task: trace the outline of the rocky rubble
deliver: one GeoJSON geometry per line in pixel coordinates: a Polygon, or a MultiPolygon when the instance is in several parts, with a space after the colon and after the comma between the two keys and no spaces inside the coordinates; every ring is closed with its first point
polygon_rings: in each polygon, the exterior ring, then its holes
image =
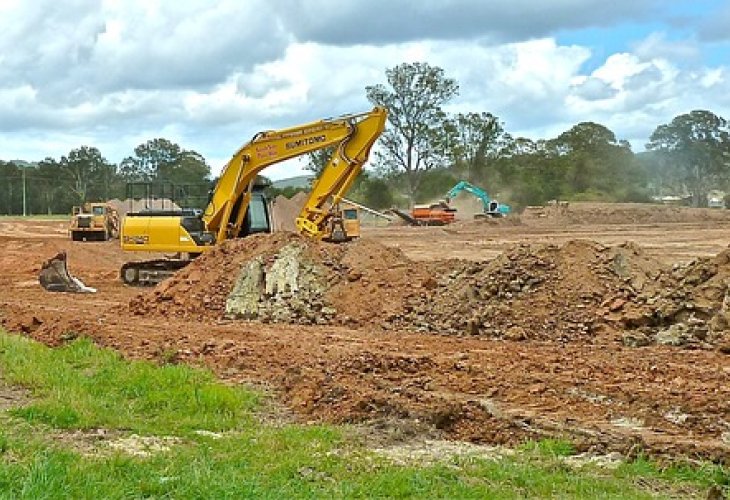
{"type": "Polygon", "coordinates": [[[609,247],[591,241],[575,240],[562,246],[517,244],[492,261],[474,262],[451,260],[427,264],[409,260],[399,251],[365,239],[343,245],[318,243],[291,233],[280,233],[227,242],[200,258],[155,289],[132,300],[130,307],[135,314],[173,314],[186,317],[227,318],[298,324],[335,324],[391,330],[408,330],[441,334],[485,336],[517,341],[533,339],[569,342],[617,339],[632,347],[658,343],[670,345],[708,347],[727,343],[730,324],[728,289],[730,282],[730,249],[711,259],[698,260],[687,265],[667,269],[631,243],[609,247]]]}
{"type": "Polygon", "coordinates": [[[236,319],[250,319],[271,322],[314,324],[325,324],[330,322],[337,311],[328,305],[324,298],[324,293],[327,288],[327,269],[323,266],[318,266],[306,255],[307,247],[301,242],[292,242],[283,247],[271,258],[267,260],[262,256],[257,256],[242,266],[231,292],[226,300],[225,317],[236,319]]]}
{"type": "Polygon", "coordinates": [[[560,340],[571,340],[579,337],[590,338],[601,332],[603,324],[600,312],[605,304],[621,300],[628,301],[638,289],[650,288],[660,272],[655,263],[645,257],[639,249],[631,245],[607,247],[588,241],[572,241],[562,247],[554,245],[515,245],[493,261],[485,263],[463,263],[439,279],[437,288],[427,294],[423,294],[407,304],[403,314],[390,318],[393,324],[399,326],[411,325],[423,331],[457,334],[482,335],[518,340],[533,338],[560,340]]]}
{"type": "Polygon", "coordinates": [[[638,294],[631,303],[607,315],[607,319],[617,322],[628,331],[624,336],[624,344],[635,346],[656,343],[677,346],[706,347],[714,345],[730,352],[730,250],[726,250],[711,258],[697,259],[685,265],[678,264],[665,271],[665,286],[646,294],[638,294]]]}

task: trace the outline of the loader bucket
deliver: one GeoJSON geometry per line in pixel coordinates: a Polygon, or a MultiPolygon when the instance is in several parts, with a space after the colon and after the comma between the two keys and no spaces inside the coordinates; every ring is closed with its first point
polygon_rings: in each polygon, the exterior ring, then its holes
{"type": "Polygon", "coordinates": [[[66,253],[62,251],[47,261],[43,263],[39,276],[39,282],[44,289],[54,292],[91,293],[96,292],[96,289],[86,286],[78,279],[70,274],[67,267],[67,258],[66,253]]]}

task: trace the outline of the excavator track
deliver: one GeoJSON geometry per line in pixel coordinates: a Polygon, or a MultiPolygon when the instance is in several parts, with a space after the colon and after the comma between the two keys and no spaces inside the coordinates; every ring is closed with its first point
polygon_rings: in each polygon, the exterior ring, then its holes
{"type": "Polygon", "coordinates": [[[132,286],[153,286],[170,277],[191,262],[190,260],[172,259],[156,259],[158,260],[138,261],[125,263],[121,268],[120,272],[120,276],[124,284],[132,286]]]}

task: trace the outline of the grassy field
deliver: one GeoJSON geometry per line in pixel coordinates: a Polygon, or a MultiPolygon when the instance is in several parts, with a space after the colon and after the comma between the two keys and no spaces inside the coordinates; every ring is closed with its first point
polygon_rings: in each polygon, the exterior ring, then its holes
{"type": "Polygon", "coordinates": [[[558,441],[529,442],[518,450],[460,453],[423,454],[400,461],[367,446],[367,439],[345,426],[275,424],[261,416],[272,411],[265,395],[247,388],[224,386],[207,372],[180,365],[157,366],[150,363],[125,361],[112,351],[99,349],[85,338],[53,350],[22,337],[0,332],[0,498],[310,498],[314,497],[523,498],[655,498],[704,496],[711,487],[727,493],[730,471],[713,464],[663,465],[644,459],[616,463],[611,468],[577,460],[569,443],[558,441]]]}

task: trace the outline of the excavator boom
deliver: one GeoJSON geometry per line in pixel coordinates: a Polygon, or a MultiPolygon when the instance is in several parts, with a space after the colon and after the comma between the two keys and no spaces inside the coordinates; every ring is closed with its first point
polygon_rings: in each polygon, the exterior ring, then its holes
{"type": "Polygon", "coordinates": [[[342,221],[339,205],[361,171],[364,164],[368,159],[371,148],[384,129],[387,116],[385,108],[375,108],[372,112],[364,114],[346,117],[349,127],[349,133],[337,146],[335,152],[314,184],[311,192],[296,220],[297,229],[302,233],[318,239],[328,239],[334,241],[348,240],[342,221]]]}

